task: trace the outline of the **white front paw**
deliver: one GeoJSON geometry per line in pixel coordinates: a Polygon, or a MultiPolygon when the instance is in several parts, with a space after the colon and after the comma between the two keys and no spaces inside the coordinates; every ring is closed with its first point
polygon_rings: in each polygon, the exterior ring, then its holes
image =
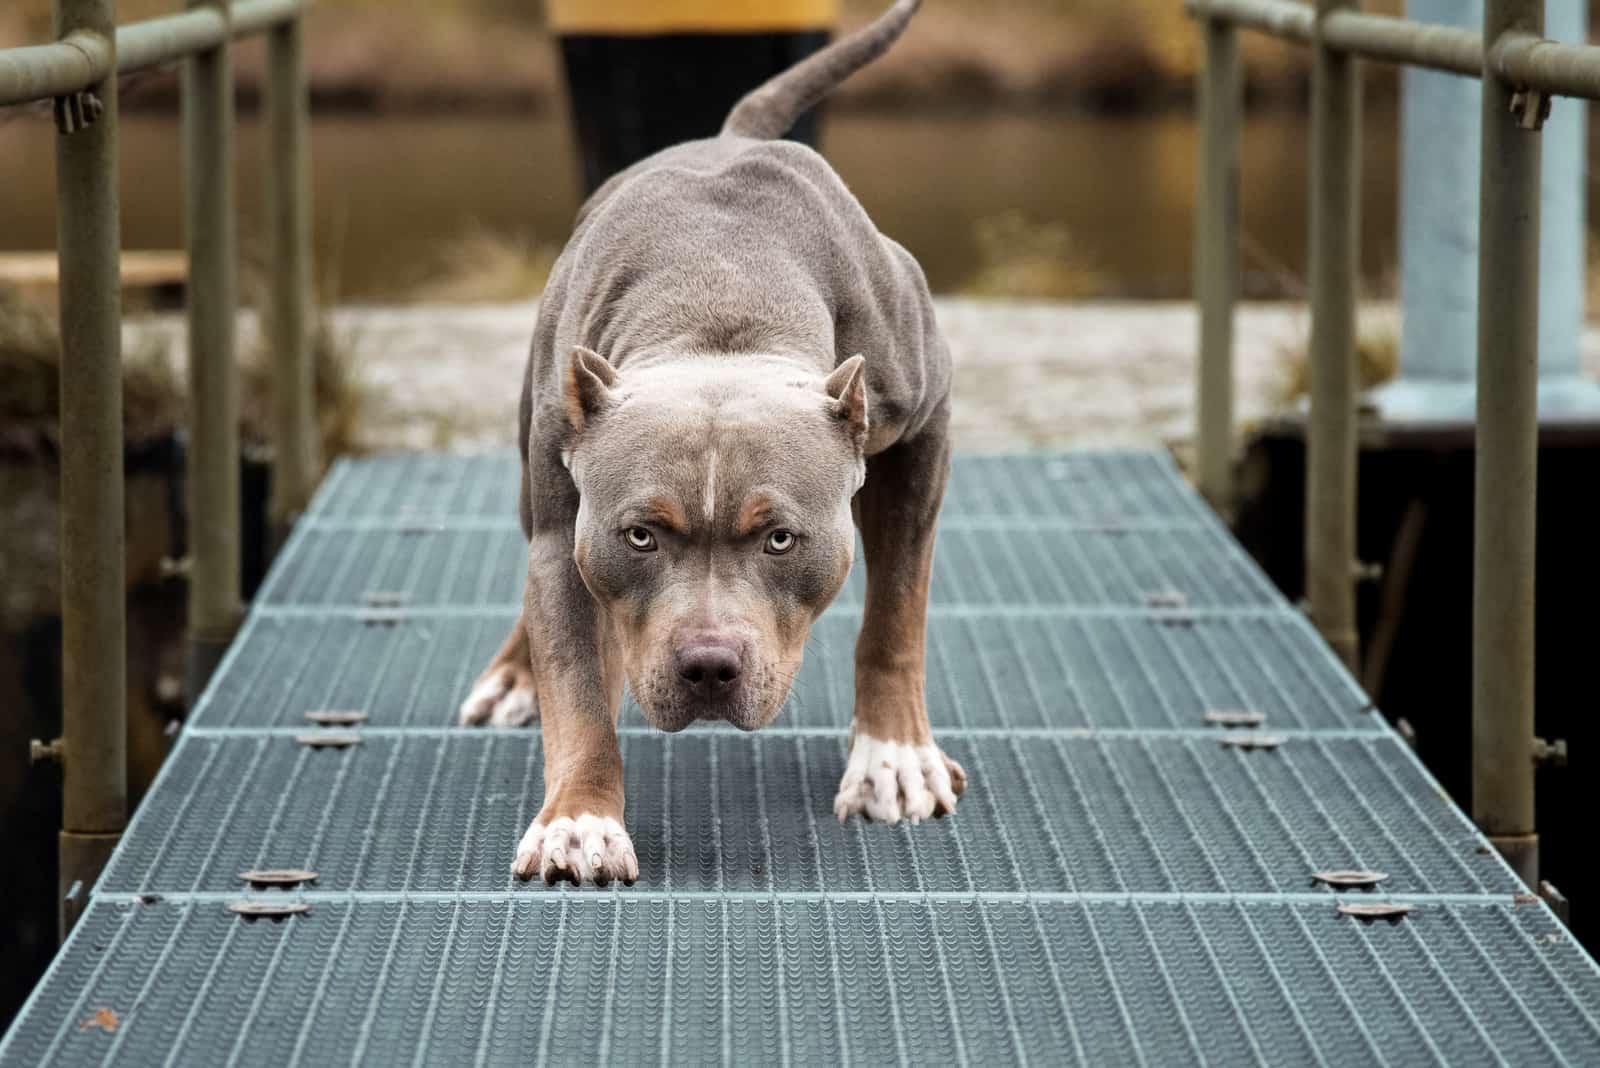
{"type": "Polygon", "coordinates": [[[605,885],[617,878],[630,885],[638,878],[638,864],[631,839],[618,821],[612,818],[583,813],[576,818],[560,817],[546,825],[534,820],[520,841],[511,872],[520,879],[527,880],[539,873],[547,885],[565,878],[579,884],[591,880],[598,885],[605,885]]]}
{"type": "Polygon", "coordinates": [[[494,726],[525,726],[537,720],[538,714],[531,678],[512,668],[507,667],[488,672],[480,679],[459,709],[459,723],[464,726],[487,724],[494,726]]]}
{"type": "Polygon", "coordinates": [[[920,745],[881,740],[858,731],[852,741],[847,766],[834,802],[834,811],[841,823],[854,813],[892,824],[905,817],[915,824],[931,816],[952,813],[966,780],[965,771],[932,743],[920,745]]]}

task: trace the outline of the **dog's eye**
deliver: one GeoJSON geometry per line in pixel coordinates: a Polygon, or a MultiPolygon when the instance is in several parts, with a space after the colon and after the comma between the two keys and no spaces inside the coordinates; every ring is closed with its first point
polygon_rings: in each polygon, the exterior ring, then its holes
{"type": "Polygon", "coordinates": [[[792,532],[785,530],[776,530],[769,535],[766,541],[765,551],[770,554],[779,555],[789,552],[794,546],[796,542],[796,537],[792,532]]]}
{"type": "Polygon", "coordinates": [[[653,534],[647,528],[635,526],[627,529],[624,533],[627,542],[633,549],[643,552],[655,551],[656,547],[656,542],[653,534]]]}

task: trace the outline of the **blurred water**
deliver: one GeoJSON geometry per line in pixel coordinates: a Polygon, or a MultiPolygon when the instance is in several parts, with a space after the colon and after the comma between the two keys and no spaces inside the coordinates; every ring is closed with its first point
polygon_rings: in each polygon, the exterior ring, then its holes
{"type": "MultiPolygon", "coordinates": [[[[938,291],[958,290],[975,269],[977,223],[1009,211],[1068,228],[1075,253],[1104,278],[1109,296],[1178,296],[1187,292],[1196,129],[1187,113],[1126,117],[1038,113],[900,116],[833,115],[825,123],[823,148],[884,231],[911,248],[938,291]]],[[[316,229],[323,274],[335,270],[340,294],[355,299],[392,299],[418,280],[452,238],[475,225],[559,243],[577,206],[577,170],[564,115],[529,116],[329,117],[315,120],[313,134],[316,229]]],[[[1250,291],[1291,293],[1304,272],[1307,125],[1301,116],[1285,112],[1251,117],[1245,125],[1241,160],[1250,291]]],[[[180,141],[175,117],[131,114],[122,137],[125,245],[131,248],[176,248],[181,244],[180,141]]],[[[0,250],[51,247],[54,233],[52,131],[43,114],[15,114],[0,124],[0,250]]],[[[1395,172],[1393,117],[1371,108],[1364,152],[1363,264],[1366,275],[1379,280],[1393,269],[1395,172]]],[[[263,139],[256,118],[245,116],[238,135],[239,190],[245,239],[256,235],[263,139]]]]}

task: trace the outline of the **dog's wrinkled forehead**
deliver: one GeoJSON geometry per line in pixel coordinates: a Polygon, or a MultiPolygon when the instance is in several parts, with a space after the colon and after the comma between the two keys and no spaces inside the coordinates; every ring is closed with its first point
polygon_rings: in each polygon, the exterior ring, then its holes
{"type": "Polygon", "coordinates": [[[858,451],[819,382],[774,368],[760,373],[707,360],[704,365],[632,371],[621,378],[610,406],[584,428],[569,455],[569,467],[584,496],[617,504],[649,498],[670,501],[680,512],[685,526],[727,528],[750,524],[751,511],[765,499],[775,511],[792,511],[820,517],[832,514],[859,486],[863,468],[858,451]]]}

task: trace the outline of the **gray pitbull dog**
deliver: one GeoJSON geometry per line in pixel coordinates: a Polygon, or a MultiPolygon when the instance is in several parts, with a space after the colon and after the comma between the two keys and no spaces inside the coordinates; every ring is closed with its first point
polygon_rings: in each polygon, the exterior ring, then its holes
{"type": "Polygon", "coordinates": [[[868,569],[863,625],[856,649],[854,722],[834,812],[893,822],[952,813],[967,776],[932,739],[924,701],[925,618],[937,518],[948,475],[950,356],[937,328],[924,274],[904,248],[880,234],[832,168],[812,149],[777,139],[834,85],[887,49],[909,23],[919,0],[900,0],[874,24],[812,56],[743,98],[716,137],[667,149],[612,178],[585,204],[543,296],[520,401],[521,523],[530,544],[522,616],[460,709],[463,724],[543,724],[546,792],[542,807],[518,845],[512,871],[521,878],[634,881],[639,865],[624,824],[623,772],[615,728],[626,681],[650,723],[670,733],[705,718],[753,731],[771,722],[786,700],[812,625],[847,580],[858,526],[868,569]]]}

